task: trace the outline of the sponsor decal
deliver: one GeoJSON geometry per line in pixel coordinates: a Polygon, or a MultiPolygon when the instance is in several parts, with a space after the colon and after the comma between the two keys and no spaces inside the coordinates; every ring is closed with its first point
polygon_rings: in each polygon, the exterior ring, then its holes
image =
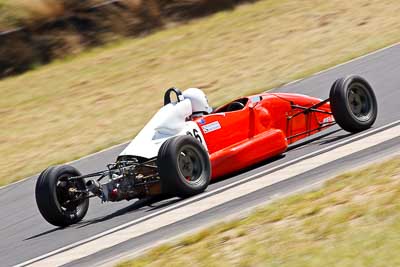
{"type": "Polygon", "coordinates": [[[333,116],[328,116],[330,117],[327,117],[323,119],[323,123],[330,123],[334,121],[334,120],[333,116]]]}
{"type": "Polygon", "coordinates": [[[209,133],[216,130],[221,129],[221,126],[218,121],[214,121],[214,122],[207,124],[203,126],[202,127],[202,128],[204,132],[205,133],[209,133]]]}
{"type": "Polygon", "coordinates": [[[204,118],[203,118],[199,120],[200,125],[201,124],[205,124],[205,122],[206,122],[204,118]]]}

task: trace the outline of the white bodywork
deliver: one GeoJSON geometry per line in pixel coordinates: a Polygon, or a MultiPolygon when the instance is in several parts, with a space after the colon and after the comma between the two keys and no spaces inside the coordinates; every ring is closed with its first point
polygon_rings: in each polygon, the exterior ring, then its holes
{"type": "Polygon", "coordinates": [[[207,148],[201,131],[196,122],[186,120],[192,113],[191,101],[189,99],[185,99],[177,103],[171,103],[161,108],[125,149],[121,152],[120,156],[124,156],[126,155],[143,157],[149,159],[157,156],[161,145],[168,139],[174,136],[181,135],[194,135],[202,143],[207,151],[207,148]]]}

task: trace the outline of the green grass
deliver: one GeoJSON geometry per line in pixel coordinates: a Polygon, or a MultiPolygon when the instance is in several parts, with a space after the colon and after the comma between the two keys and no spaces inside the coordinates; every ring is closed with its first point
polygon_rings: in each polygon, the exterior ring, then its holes
{"type": "Polygon", "coordinates": [[[347,267],[364,266],[379,267],[400,266],[400,186],[400,156],[386,162],[370,166],[362,170],[343,174],[326,183],[321,189],[284,198],[256,211],[246,218],[218,224],[208,229],[174,242],[160,246],[133,260],[119,264],[118,267],[161,266],[279,266],[291,267],[306,266],[308,267],[333,266],[347,267]]]}
{"type": "Polygon", "coordinates": [[[49,165],[69,161],[132,138],[162,104],[162,97],[165,89],[171,86],[182,88],[199,87],[205,90],[214,107],[235,97],[271,88],[393,43],[400,40],[398,32],[400,5],[397,0],[348,1],[342,0],[325,1],[319,0],[304,1],[300,6],[297,1],[264,0],[251,4],[241,5],[234,10],[223,12],[179,26],[160,31],[143,38],[125,40],[38,68],[25,74],[0,81],[0,113],[2,124],[0,139],[0,184],[6,184],[39,172],[49,165]]]}

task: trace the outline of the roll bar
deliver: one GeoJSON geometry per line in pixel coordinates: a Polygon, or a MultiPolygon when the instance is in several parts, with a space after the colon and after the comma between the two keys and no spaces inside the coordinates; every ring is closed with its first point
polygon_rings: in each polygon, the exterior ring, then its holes
{"type": "Polygon", "coordinates": [[[178,102],[182,101],[183,99],[183,95],[181,91],[177,88],[173,87],[171,88],[170,88],[165,92],[164,99],[164,105],[171,103],[171,94],[173,91],[176,95],[178,102]]]}

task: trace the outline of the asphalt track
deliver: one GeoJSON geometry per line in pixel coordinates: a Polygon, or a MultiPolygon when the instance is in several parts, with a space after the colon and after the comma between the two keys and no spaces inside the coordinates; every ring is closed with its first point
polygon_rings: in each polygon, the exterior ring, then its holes
{"type": "MultiPolygon", "coordinates": [[[[101,204],[97,199],[92,200],[87,216],[81,223],[64,229],[55,228],[44,221],[38,212],[34,198],[35,176],[22,182],[0,189],[0,266],[9,266],[21,263],[93,236],[123,224],[154,214],[158,214],[168,207],[173,207],[182,200],[172,199],[155,202],[126,202],[101,204]]],[[[197,228],[230,215],[267,201],[272,198],[290,193],[320,182],[334,174],[347,169],[400,151],[400,132],[397,137],[377,145],[326,164],[323,163],[318,167],[287,180],[262,188],[254,192],[172,224],[163,227],[70,263],[66,266],[90,266],[104,262],[118,255],[124,255],[129,252],[138,251],[158,242],[197,228]]],[[[375,125],[371,131],[400,120],[400,63],[400,45],[397,45],[318,74],[304,80],[290,84],[275,90],[282,92],[296,92],[324,98],[328,95],[330,86],[335,79],[350,74],[359,74],[365,77],[375,89],[379,106],[379,115],[375,125]]],[[[211,184],[207,191],[209,192],[244,179],[250,176],[267,170],[336,144],[340,145],[346,141],[357,136],[349,134],[335,126],[324,132],[311,142],[303,142],[291,147],[285,156],[266,162],[227,179],[211,184]]],[[[103,169],[106,164],[112,162],[125,145],[121,145],[72,163],[83,173],[103,169]]]]}

